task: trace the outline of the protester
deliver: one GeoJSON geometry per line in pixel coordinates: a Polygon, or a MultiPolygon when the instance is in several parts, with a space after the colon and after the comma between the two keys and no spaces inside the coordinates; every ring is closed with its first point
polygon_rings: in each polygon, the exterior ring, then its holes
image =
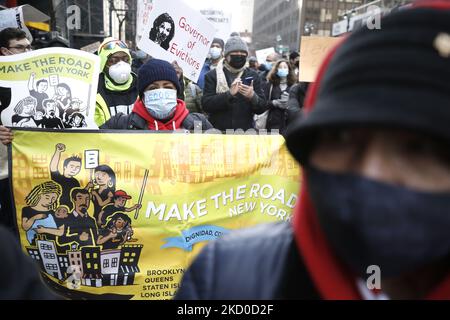
{"type": "Polygon", "coordinates": [[[127,129],[150,130],[175,130],[180,129],[193,130],[199,126],[205,131],[213,127],[203,115],[195,113],[189,113],[183,100],[177,99],[177,94],[181,89],[178,77],[174,68],[171,64],[165,61],[157,59],[151,59],[139,69],[138,76],[138,82],[139,98],[135,103],[131,114],[127,115],[120,113],[109,119],[100,129],[127,129]]]}
{"type": "Polygon", "coordinates": [[[178,80],[180,87],[179,93],[177,90],[177,99],[183,100],[184,102],[185,98],[185,95],[184,90],[185,92],[184,78],[184,74],[182,69],[178,64],[176,60],[175,60],[171,63],[174,68],[175,69],[178,80]]]}
{"type": "MultiPolygon", "coordinates": [[[[0,224],[2,224],[11,230],[15,230],[12,212],[10,184],[8,176],[8,161],[6,144],[10,143],[12,139],[12,134],[10,130],[2,125],[0,120],[0,140],[2,144],[0,144],[0,224]]],[[[2,56],[12,55],[22,53],[31,50],[31,46],[30,41],[26,38],[26,34],[23,30],[16,28],[5,28],[0,33],[0,52],[2,56]]],[[[11,99],[11,89],[9,88],[0,87],[0,113],[9,106],[11,99]]]]}
{"type": "Polygon", "coordinates": [[[98,54],[101,60],[100,67],[101,72],[99,76],[98,89],[96,100],[95,121],[98,126],[102,125],[106,120],[120,112],[126,114],[130,113],[133,105],[136,100],[138,95],[136,75],[131,70],[132,58],[129,50],[126,44],[122,41],[112,38],[106,38],[99,47],[98,54]]]}
{"type": "Polygon", "coordinates": [[[450,3],[439,1],[434,9],[418,4],[381,18],[382,29],[374,30],[362,27],[346,38],[328,55],[315,82],[310,89],[305,106],[307,113],[289,129],[286,146],[303,167],[303,184],[292,223],[269,224],[231,234],[208,244],[185,273],[177,299],[418,299],[450,299],[450,238],[448,234],[450,198],[450,108],[450,57],[447,43],[450,32],[450,3]]]}
{"type": "Polygon", "coordinates": [[[262,84],[265,85],[267,82],[267,77],[270,71],[272,70],[274,63],[281,59],[280,55],[278,53],[274,52],[267,56],[265,61],[262,65],[261,71],[259,72],[259,76],[262,84]]]}
{"type": "Polygon", "coordinates": [[[253,128],[253,118],[254,114],[260,114],[264,112],[267,107],[260,81],[256,72],[246,67],[246,59],[248,55],[248,49],[246,43],[239,37],[234,36],[229,38],[225,46],[224,54],[225,59],[221,60],[215,69],[206,74],[204,92],[202,103],[203,110],[209,114],[209,119],[215,128],[222,130],[231,129],[248,129],[253,128]]]}
{"type": "Polygon", "coordinates": [[[266,129],[271,130],[278,130],[282,135],[285,131],[287,126],[287,120],[288,116],[287,112],[289,93],[290,88],[295,84],[296,78],[293,69],[287,60],[278,60],[274,65],[267,77],[268,84],[265,88],[265,95],[268,102],[268,107],[269,107],[266,125],[266,129]]]}
{"type": "Polygon", "coordinates": [[[218,38],[214,38],[211,45],[209,52],[209,57],[205,62],[200,73],[199,80],[198,78],[197,85],[202,89],[200,90],[204,90],[205,80],[205,76],[209,71],[214,70],[217,66],[219,62],[223,57],[224,42],[222,39],[218,38]]]}
{"type": "Polygon", "coordinates": [[[294,51],[292,51],[289,56],[289,62],[294,70],[295,75],[298,77],[299,69],[299,62],[300,56],[298,52],[294,51]]]}
{"type": "Polygon", "coordinates": [[[250,68],[258,72],[259,70],[259,64],[257,58],[253,56],[252,55],[249,59],[249,68],[250,68]]]}
{"type": "Polygon", "coordinates": [[[201,113],[206,115],[204,112],[202,108],[201,101],[203,93],[201,88],[197,85],[188,79],[184,77],[184,100],[186,104],[187,109],[192,113],[201,113]]]}
{"type": "Polygon", "coordinates": [[[289,93],[289,97],[287,105],[287,126],[291,123],[297,118],[301,116],[301,112],[309,85],[309,82],[300,82],[295,84],[290,88],[289,93]]]}

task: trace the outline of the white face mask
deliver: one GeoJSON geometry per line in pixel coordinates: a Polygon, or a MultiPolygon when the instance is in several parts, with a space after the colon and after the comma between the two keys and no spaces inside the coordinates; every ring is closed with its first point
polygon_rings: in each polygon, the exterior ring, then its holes
{"type": "Polygon", "coordinates": [[[222,50],[221,48],[213,47],[211,47],[209,52],[212,59],[218,59],[221,55],[222,50]]]}
{"type": "Polygon", "coordinates": [[[119,84],[122,84],[128,81],[131,75],[131,65],[123,61],[121,61],[117,63],[109,67],[109,68],[108,72],[111,79],[115,82],[119,84]]]}
{"type": "Polygon", "coordinates": [[[173,89],[155,89],[155,90],[144,91],[144,103],[146,108],[152,117],[158,120],[168,119],[171,115],[175,109],[177,104],[177,91],[173,89]]]}

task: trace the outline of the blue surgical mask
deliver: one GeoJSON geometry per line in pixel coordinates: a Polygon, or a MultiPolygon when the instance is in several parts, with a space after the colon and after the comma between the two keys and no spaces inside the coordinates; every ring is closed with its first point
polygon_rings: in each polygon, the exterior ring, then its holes
{"type": "Polygon", "coordinates": [[[212,47],[209,52],[212,59],[216,60],[217,59],[221,56],[222,49],[217,47],[212,47]]]}
{"type": "Polygon", "coordinates": [[[177,103],[177,91],[173,89],[156,89],[144,92],[144,104],[146,108],[152,117],[158,120],[168,119],[174,111],[176,107],[177,103]]]}
{"type": "Polygon", "coordinates": [[[270,62],[266,61],[265,63],[264,61],[264,65],[266,69],[267,70],[271,70],[273,65],[272,62],[270,62]]]}
{"type": "Polygon", "coordinates": [[[282,78],[286,78],[288,76],[289,72],[289,70],[287,69],[282,68],[278,68],[277,73],[278,77],[282,78]]]}

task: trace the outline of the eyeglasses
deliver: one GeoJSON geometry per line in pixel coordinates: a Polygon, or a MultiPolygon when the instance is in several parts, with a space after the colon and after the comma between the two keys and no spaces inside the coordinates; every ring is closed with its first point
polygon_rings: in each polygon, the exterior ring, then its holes
{"type": "Polygon", "coordinates": [[[22,52],[29,51],[33,50],[32,49],[31,45],[25,45],[27,46],[21,45],[17,45],[19,46],[9,47],[7,48],[10,49],[15,49],[22,52]]]}
{"type": "Polygon", "coordinates": [[[123,41],[119,40],[111,40],[113,41],[108,42],[101,47],[99,51],[99,52],[104,49],[107,50],[111,50],[117,47],[117,46],[121,48],[128,49],[128,47],[123,41]]]}

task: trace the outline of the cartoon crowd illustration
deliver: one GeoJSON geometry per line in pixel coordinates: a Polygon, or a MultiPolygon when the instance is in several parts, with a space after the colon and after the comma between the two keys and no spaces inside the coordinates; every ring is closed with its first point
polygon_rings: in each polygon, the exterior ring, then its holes
{"type": "Polygon", "coordinates": [[[31,257],[40,263],[43,270],[48,274],[63,281],[70,276],[69,270],[76,266],[83,277],[82,284],[89,286],[120,285],[133,284],[134,274],[140,270],[137,265],[142,246],[137,244],[134,235],[130,213],[142,207],[139,203],[129,207],[125,205],[131,197],[126,191],[117,189],[116,175],[109,165],[98,165],[93,171],[93,178],[86,186],[82,187],[76,177],[82,169],[82,159],[77,156],[66,157],[60,170],[62,154],[66,151],[66,145],[58,143],[49,165],[51,180],[35,185],[25,198],[26,206],[21,209],[21,228],[25,231],[27,240],[30,245],[27,250],[31,257]]]}
{"type": "MultiPolygon", "coordinates": [[[[49,82],[46,78],[35,81],[35,74],[31,73],[28,83],[29,96],[22,99],[16,104],[13,110],[12,121],[12,126],[27,127],[33,127],[57,129],[70,128],[82,128],[87,126],[84,113],[87,107],[83,105],[83,101],[77,98],[72,97],[71,88],[66,84],[57,82],[53,87],[54,94],[50,99],[49,94],[49,82]]],[[[57,79],[57,75],[53,75],[48,78],[57,79]]]]}

